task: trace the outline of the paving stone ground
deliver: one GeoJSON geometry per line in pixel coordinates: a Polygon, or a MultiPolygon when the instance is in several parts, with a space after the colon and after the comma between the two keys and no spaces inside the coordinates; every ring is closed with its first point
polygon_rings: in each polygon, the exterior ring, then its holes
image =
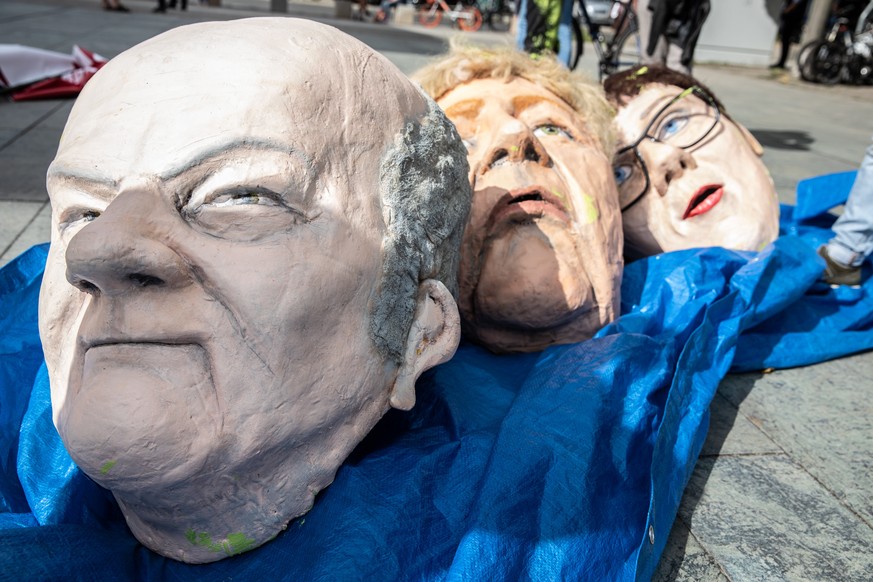
{"type": "MultiPolygon", "coordinates": [[[[713,402],[710,434],[685,495],[655,580],[662,581],[831,580],[868,582],[873,577],[873,357],[868,353],[809,367],[774,372],[727,376],[713,402]]],[[[873,88],[813,86],[760,69],[698,65],[694,73],[715,91],[734,118],[746,125],[765,147],[765,159],[783,202],[793,202],[796,182],[805,177],[856,168],[873,133],[873,88]]],[[[265,15],[261,12],[208,7],[192,2],[187,13],[152,14],[153,1],[125,0],[132,14],[102,12],[98,0],[5,0],[0,3],[0,43],[17,43],[66,52],[76,43],[109,57],[171,27],[197,21],[265,15]]],[[[45,170],[53,156],[72,100],[24,103],[0,102],[0,266],[33,245],[50,239],[50,211],[44,185],[45,170]]],[[[445,49],[452,32],[446,25],[430,32],[418,27],[383,26],[334,20],[334,0],[292,0],[288,13],[334,24],[382,52],[408,74],[445,49]]],[[[472,40],[490,44],[508,42],[507,35],[483,32],[472,35],[472,40]]],[[[267,0],[234,0],[235,7],[266,8],[267,0]]],[[[597,69],[590,49],[581,66],[592,75],[597,69]]]]}

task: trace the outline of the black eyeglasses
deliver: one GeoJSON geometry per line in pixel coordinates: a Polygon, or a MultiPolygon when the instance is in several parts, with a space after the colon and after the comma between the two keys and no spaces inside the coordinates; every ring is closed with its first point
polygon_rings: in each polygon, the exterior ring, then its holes
{"type": "Polygon", "coordinates": [[[648,169],[638,147],[646,139],[684,149],[689,149],[697,145],[707,137],[719,122],[721,113],[713,98],[706,92],[695,85],[678,94],[660,109],[637,140],[633,143],[618,150],[614,158],[613,167],[619,191],[621,212],[624,212],[640,201],[648,191],[651,185],[648,169]],[[692,95],[699,99],[686,99],[692,95]]]}

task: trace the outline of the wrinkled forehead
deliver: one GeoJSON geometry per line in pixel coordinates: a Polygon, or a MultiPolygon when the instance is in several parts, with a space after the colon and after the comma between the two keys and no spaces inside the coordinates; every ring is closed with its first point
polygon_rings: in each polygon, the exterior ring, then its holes
{"type": "Polygon", "coordinates": [[[73,109],[59,146],[55,165],[90,170],[98,164],[101,172],[114,181],[134,174],[159,175],[224,145],[249,141],[270,144],[296,152],[316,164],[315,171],[339,173],[354,171],[355,163],[378,169],[378,159],[408,118],[418,118],[425,109],[423,98],[395,67],[360,42],[326,25],[295,19],[260,18],[218,23],[204,23],[178,28],[138,45],[109,62],[88,84],[73,109]]]}

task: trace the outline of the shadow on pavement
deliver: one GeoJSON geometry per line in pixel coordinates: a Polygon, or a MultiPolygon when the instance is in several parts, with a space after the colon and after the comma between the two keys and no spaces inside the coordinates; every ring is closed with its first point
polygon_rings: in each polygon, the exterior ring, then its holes
{"type": "Polygon", "coordinates": [[[816,141],[805,131],[783,130],[750,129],[750,131],[763,147],[785,150],[798,151],[809,151],[810,147],[808,147],[816,141]]]}
{"type": "Polygon", "coordinates": [[[686,486],[681,506],[657,570],[653,578],[653,582],[676,582],[697,571],[701,564],[682,565],[689,556],[687,549],[690,534],[690,525],[683,519],[682,514],[693,515],[703,490],[728,435],[733,427],[739,413],[739,406],[751,392],[758,380],[762,377],[762,373],[747,373],[743,374],[729,374],[724,381],[731,383],[731,400],[715,398],[711,407],[710,426],[706,441],[694,470],[700,477],[701,487],[695,490],[686,486]],[[719,422],[713,422],[714,406],[719,406],[719,422]]]}

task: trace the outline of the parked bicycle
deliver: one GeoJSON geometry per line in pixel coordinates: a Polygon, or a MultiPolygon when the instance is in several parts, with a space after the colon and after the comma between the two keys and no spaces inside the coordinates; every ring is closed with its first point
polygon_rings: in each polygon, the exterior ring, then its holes
{"type": "Polygon", "coordinates": [[[803,47],[798,56],[799,73],[804,80],[825,84],[835,84],[839,82],[862,84],[873,83],[873,13],[873,1],[862,12],[854,31],[850,31],[848,19],[841,17],[836,19],[825,39],[813,41],[803,47]]]}
{"type": "Polygon", "coordinates": [[[637,16],[633,8],[631,0],[616,0],[613,4],[610,14],[612,25],[608,27],[608,33],[604,31],[604,27],[593,21],[585,5],[585,1],[581,0],[574,5],[573,29],[575,44],[575,55],[571,60],[571,68],[575,70],[583,53],[584,39],[583,25],[592,43],[599,60],[599,79],[618,71],[638,65],[640,61],[641,50],[637,16]]]}
{"type": "Polygon", "coordinates": [[[454,24],[457,24],[461,30],[473,32],[480,29],[483,21],[483,16],[479,9],[474,6],[464,5],[462,1],[458,0],[454,7],[450,7],[445,0],[427,0],[423,7],[418,10],[418,20],[424,27],[433,28],[440,24],[444,14],[448,16],[454,24]]]}

